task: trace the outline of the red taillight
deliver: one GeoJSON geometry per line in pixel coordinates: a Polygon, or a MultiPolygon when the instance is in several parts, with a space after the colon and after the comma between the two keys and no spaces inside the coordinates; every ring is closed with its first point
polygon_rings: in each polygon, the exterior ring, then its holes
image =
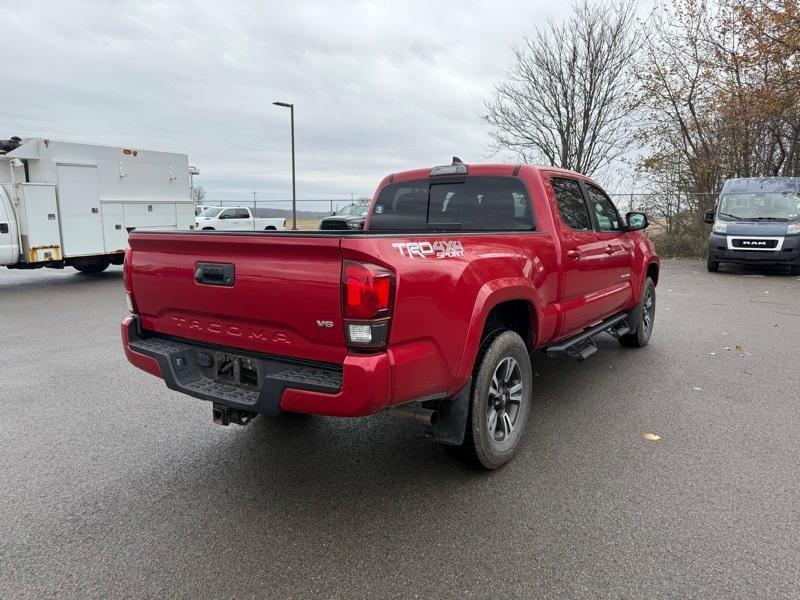
{"type": "Polygon", "coordinates": [[[391,312],[392,297],[395,277],[393,272],[385,268],[373,264],[350,261],[345,261],[343,265],[342,277],[343,299],[343,314],[346,319],[352,319],[367,320],[388,317],[391,312]]]}
{"type": "Polygon", "coordinates": [[[379,351],[387,346],[395,285],[395,274],[388,269],[372,264],[353,261],[344,261],[342,273],[342,295],[345,335],[349,347],[358,351],[379,351]]]}

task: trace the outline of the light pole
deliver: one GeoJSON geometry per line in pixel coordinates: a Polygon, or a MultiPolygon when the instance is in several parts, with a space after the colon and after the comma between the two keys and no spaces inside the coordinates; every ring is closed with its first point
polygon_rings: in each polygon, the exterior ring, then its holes
{"type": "Polygon", "coordinates": [[[296,193],[295,170],[295,155],[294,132],[294,104],[276,101],[272,103],[277,106],[289,108],[290,110],[291,126],[291,141],[292,163],[292,217],[293,225],[292,230],[297,231],[296,212],[296,193]]]}

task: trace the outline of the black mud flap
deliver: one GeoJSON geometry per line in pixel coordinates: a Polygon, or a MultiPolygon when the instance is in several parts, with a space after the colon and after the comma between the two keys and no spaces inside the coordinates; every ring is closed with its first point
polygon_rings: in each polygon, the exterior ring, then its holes
{"type": "Polygon", "coordinates": [[[450,399],[441,401],[438,410],[438,418],[435,425],[429,427],[428,434],[436,441],[447,445],[460,446],[464,441],[468,416],[472,384],[472,377],[456,396],[450,399]]]}

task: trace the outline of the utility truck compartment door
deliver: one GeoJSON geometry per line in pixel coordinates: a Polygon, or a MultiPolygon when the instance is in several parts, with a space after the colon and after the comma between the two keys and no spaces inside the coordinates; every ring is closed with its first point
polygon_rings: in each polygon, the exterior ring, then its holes
{"type": "Polygon", "coordinates": [[[58,203],[60,208],[63,250],[64,255],[68,257],[104,254],[102,222],[98,185],[97,166],[59,164],[57,168],[58,176],[58,203]]]}
{"type": "Polygon", "coordinates": [[[141,229],[156,228],[173,229],[176,224],[176,206],[172,203],[134,202],[128,201],[124,206],[124,211],[125,227],[133,229],[141,229]]]}
{"type": "Polygon", "coordinates": [[[61,241],[55,187],[51,184],[22,183],[18,187],[18,196],[20,204],[20,223],[24,262],[32,263],[62,259],[61,241]]]}
{"type": "Polygon", "coordinates": [[[127,242],[128,232],[126,228],[122,203],[114,203],[102,203],[102,216],[105,253],[112,253],[127,249],[127,242]]]}

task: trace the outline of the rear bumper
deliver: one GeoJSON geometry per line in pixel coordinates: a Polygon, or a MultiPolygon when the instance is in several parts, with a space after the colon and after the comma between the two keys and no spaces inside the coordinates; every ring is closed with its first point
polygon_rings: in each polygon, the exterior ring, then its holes
{"type": "Polygon", "coordinates": [[[765,264],[788,265],[800,265],[800,236],[794,235],[784,237],[781,249],[777,251],[763,250],[739,250],[729,249],[726,236],[712,233],[709,238],[709,258],[714,261],[721,262],[743,264],[765,264]]]}
{"type": "Polygon", "coordinates": [[[258,382],[247,388],[226,384],[211,378],[208,363],[220,355],[227,354],[226,349],[214,348],[189,341],[150,336],[140,330],[138,319],[130,316],[123,321],[121,328],[122,340],[127,358],[134,366],[163,379],[169,388],[231,408],[270,415],[277,415],[282,411],[337,416],[363,416],[382,411],[387,406],[391,390],[389,358],[385,353],[371,355],[348,355],[342,365],[317,364],[285,358],[251,354],[231,349],[229,354],[247,356],[258,373],[258,382]]]}

